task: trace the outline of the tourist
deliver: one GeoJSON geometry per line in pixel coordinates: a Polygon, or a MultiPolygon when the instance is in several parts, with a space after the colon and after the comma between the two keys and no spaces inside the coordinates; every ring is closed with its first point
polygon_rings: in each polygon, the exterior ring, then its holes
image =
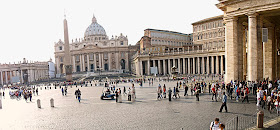
{"type": "Polygon", "coordinates": [[[179,92],[179,88],[177,86],[176,88],[176,97],[180,98],[179,92]]]}
{"type": "Polygon", "coordinates": [[[243,90],[244,96],[244,97],[242,101],[242,104],[246,99],[248,104],[249,102],[248,97],[249,91],[248,87],[247,87],[243,90]]]}
{"type": "Polygon", "coordinates": [[[174,86],[173,93],[173,98],[176,98],[177,100],[176,89],[174,86]]]}
{"type": "Polygon", "coordinates": [[[64,91],[65,93],[65,97],[67,94],[67,87],[66,86],[64,91]]]}
{"type": "Polygon", "coordinates": [[[80,103],[81,97],[81,92],[78,88],[78,99],[80,103]]]}
{"type": "Polygon", "coordinates": [[[265,108],[267,97],[265,90],[263,93],[263,98],[261,106],[264,110],[265,108]]]}
{"type": "Polygon", "coordinates": [[[162,91],[160,84],[159,83],[158,90],[157,91],[158,95],[157,99],[161,99],[161,95],[162,91]]]}
{"type": "Polygon", "coordinates": [[[195,89],[196,101],[199,101],[199,90],[197,86],[195,89]]]}
{"type": "Polygon", "coordinates": [[[5,97],[5,93],[3,89],[3,93],[2,96],[5,97]]]}
{"type": "Polygon", "coordinates": [[[226,112],[228,112],[226,103],[227,101],[227,95],[226,97],[225,92],[223,92],[222,105],[219,112],[222,112],[223,107],[225,107],[226,112]]]}
{"type": "Polygon", "coordinates": [[[128,101],[131,101],[131,90],[129,86],[128,93],[128,101]]]}
{"type": "Polygon", "coordinates": [[[38,88],[36,88],[36,93],[38,97],[38,88]]]}
{"type": "Polygon", "coordinates": [[[166,88],[165,83],[163,87],[163,93],[165,99],[166,97],[166,88]]]}
{"type": "Polygon", "coordinates": [[[126,90],[125,85],[123,89],[125,96],[126,94],[126,90]]]}
{"type": "Polygon", "coordinates": [[[32,100],[32,91],[29,91],[30,103],[32,100]]]}
{"type": "Polygon", "coordinates": [[[220,124],[219,127],[220,130],[225,130],[225,125],[224,124],[220,124]]]}
{"type": "Polygon", "coordinates": [[[220,126],[219,119],[220,118],[214,118],[216,119],[212,122],[211,122],[210,126],[210,130],[219,130],[219,124],[220,126]]]}
{"type": "Polygon", "coordinates": [[[215,84],[212,88],[212,101],[214,96],[217,103],[217,96],[215,86],[215,84]]]}
{"type": "Polygon", "coordinates": [[[185,89],[184,96],[187,96],[185,95],[189,96],[188,95],[187,91],[188,93],[188,87],[189,86],[185,85],[185,89]]]}
{"type": "Polygon", "coordinates": [[[61,88],[62,94],[64,97],[64,92],[63,87],[61,88]]]}
{"type": "Polygon", "coordinates": [[[172,91],[170,87],[169,88],[168,93],[169,101],[171,101],[171,97],[172,91]]]}

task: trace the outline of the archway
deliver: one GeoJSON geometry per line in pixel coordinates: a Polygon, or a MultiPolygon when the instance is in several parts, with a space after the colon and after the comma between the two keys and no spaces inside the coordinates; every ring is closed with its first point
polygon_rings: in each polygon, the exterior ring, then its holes
{"type": "Polygon", "coordinates": [[[76,72],[80,72],[80,66],[78,64],[76,67],[76,72]]]}
{"type": "Polygon", "coordinates": [[[109,70],[108,65],[106,62],[104,65],[105,71],[108,71],[109,70]]]}

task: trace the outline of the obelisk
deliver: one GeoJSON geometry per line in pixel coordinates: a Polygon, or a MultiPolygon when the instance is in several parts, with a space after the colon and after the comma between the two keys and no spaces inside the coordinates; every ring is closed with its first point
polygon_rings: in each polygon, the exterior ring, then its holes
{"type": "Polygon", "coordinates": [[[67,82],[71,82],[72,80],[72,69],[71,58],[69,46],[69,42],[68,31],[67,21],[65,17],[64,22],[64,58],[65,62],[64,60],[64,65],[66,73],[66,80],[67,82]]]}

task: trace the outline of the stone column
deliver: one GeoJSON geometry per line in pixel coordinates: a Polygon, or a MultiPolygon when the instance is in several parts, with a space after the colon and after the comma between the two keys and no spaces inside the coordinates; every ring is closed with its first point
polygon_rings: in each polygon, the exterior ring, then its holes
{"type": "Polygon", "coordinates": [[[210,67],[209,63],[210,65],[209,60],[209,56],[207,56],[207,57],[206,61],[207,59],[206,64],[206,70],[207,74],[210,74],[210,67]]]}
{"type": "Polygon", "coordinates": [[[166,75],[166,69],[167,71],[165,59],[163,59],[163,74],[166,75]]]}
{"type": "Polygon", "coordinates": [[[196,68],[195,61],[195,57],[193,57],[193,74],[196,74],[196,70],[195,72],[196,68]]]}
{"type": "Polygon", "coordinates": [[[150,58],[147,62],[148,75],[150,75],[150,58]]]}
{"type": "Polygon", "coordinates": [[[155,67],[155,60],[151,60],[152,62],[152,67],[155,67]]]}
{"type": "Polygon", "coordinates": [[[256,18],[257,14],[255,13],[253,14],[248,14],[248,47],[248,80],[252,81],[256,81],[257,79],[257,68],[258,60],[257,62],[258,57],[257,50],[258,47],[257,42],[257,20],[256,18]]]}
{"type": "Polygon", "coordinates": [[[12,71],[9,71],[10,80],[9,80],[12,84],[12,71]]]}
{"type": "Polygon", "coordinates": [[[187,70],[188,68],[188,74],[192,74],[190,72],[191,69],[190,64],[190,58],[188,58],[188,63],[187,68],[188,66],[187,70]]]}
{"type": "Polygon", "coordinates": [[[276,50],[274,38],[274,27],[269,27],[268,30],[268,41],[265,43],[264,44],[263,50],[264,54],[263,56],[264,62],[264,66],[263,64],[264,70],[264,74],[263,78],[269,78],[269,80],[275,80],[275,76],[276,72],[275,66],[276,62],[275,63],[275,58],[274,54],[276,53],[275,49],[276,50]]]}
{"type": "Polygon", "coordinates": [[[186,74],[186,62],[184,57],[183,60],[183,74],[186,74]]]}
{"type": "Polygon", "coordinates": [[[8,84],[8,79],[7,72],[9,71],[5,71],[5,83],[8,84]]]}
{"type": "Polygon", "coordinates": [[[173,61],[173,66],[171,67],[175,66],[176,68],[176,63],[174,58],[173,61]]]}
{"type": "Polygon", "coordinates": [[[0,78],[1,84],[2,86],[3,84],[3,76],[2,71],[0,71],[0,75],[1,79],[0,78]]]}
{"type": "Polygon", "coordinates": [[[211,56],[211,73],[214,74],[215,74],[214,69],[214,56],[211,56]]]}
{"type": "Polygon", "coordinates": [[[89,52],[87,55],[87,68],[88,70],[86,71],[90,72],[90,68],[89,59],[89,52]]]}
{"type": "Polygon", "coordinates": [[[178,62],[178,68],[179,74],[182,74],[181,67],[181,62],[179,57],[178,62]]]}
{"type": "Polygon", "coordinates": [[[225,49],[226,69],[225,83],[229,83],[232,80],[237,80],[238,78],[238,51],[237,53],[238,47],[238,42],[237,44],[238,38],[238,33],[237,20],[239,20],[235,17],[231,18],[224,18],[224,20],[226,23],[226,32],[225,41],[226,39],[225,49]]]}
{"type": "MultiPolygon", "coordinates": [[[[108,69],[110,72],[111,68],[111,53],[107,53],[108,57],[108,69]]],[[[127,67],[126,66],[126,68],[127,68],[127,67]]]]}
{"type": "Polygon", "coordinates": [[[142,77],[143,73],[143,69],[142,62],[143,61],[139,60],[139,65],[140,67],[139,68],[140,74],[142,77]]]}
{"type": "Polygon", "coordinates": [[[21,70],[20,69],[21,74],[20,72],[21,79],[21,83],[24,83],[23,75],[23,71],[21,70]]]}
{"type": "Polygon", "coordinates": [[[158,73],[161,74],[162,73],[162,69],[160,68],[162,68],[160,63],[162,63],[160,61],[162,60],[157,60],[158,62],[158,73]]]}
{"type": "Polygon", "coordinates": [[[79,59],[80,65],[80,70],[82,73],[82,67],[83,69],[82,64],[82,55],[80,53],[80,61],[79,59]]]}
{"type": "Polygon", "coordinates": [[[94,53],[94,71],[97,71],[97,64],[96,53],[94,53]]]}
{"type": "Polygon", "coordinates": [[[220,65],[219,62],[220,64],[219,60],[219,56],[216,56],[216,74],[220,74],[219,72],[220,68],[219,70],[220,65]]]}
{"type": "Polygon", "coordinates": [[[200,74],[200,67],[201,69],[200,62],[200,57],[197,57],[197,62],[198,60],[197,64],[198,62],[198,74],[200,74]]]}
{"type": "Polygon", "coordinates": [[[76,63],[75,59],[75,55],[74,54],[72,58],[73,60],[73,69],[72,67],[74,73],[75,71],[76,73],[76,68],[75,61],[76,63]]]}
{"type": "Polygon", "coordinates": [[[220,64],[221,66],[221,74],[225,74],[223,73],[224,69],[223,70],[224,63],[223,65],[224,58],[222,54],[221,56],[220,64]]]}
{"type": "Polygon", "coordinates": [[[202,66],[201,70],[202,72],[200,73],[205,74],[205,61],[203,60],[205,60],[203,56],[202,59],[202,66]]]}
{"type": "Polygon", "coordinates": [[[170,64],[171,60],[172,59],[167,59],[168,65],[167,70],[168,74],[171,74],[171,70],[170,72],[171,68],[171,62],[170,64]]]}
{"type": "MultiPolygon", "coordinates": [[[[99,69],[103,68],[102,67],[102,60],[101,53],[99,53],[99,69]]],[[[119,62],[118,60],[117,62],[119,62]]]]}

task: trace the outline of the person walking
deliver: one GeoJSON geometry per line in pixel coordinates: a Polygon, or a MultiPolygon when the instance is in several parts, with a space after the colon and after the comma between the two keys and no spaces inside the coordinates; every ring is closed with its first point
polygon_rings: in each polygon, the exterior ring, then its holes
{"type": "Polygon", "coordinates": [[[185,85],[185,89],[184,96],[187,96],[185,95],[189,96],[188,95],[187,91],[188,93],[188,87],[189,86],[185,85]]]}
{"type": "Polygon", "coordinates": [[[81,92],[78,88],[77,92],[79,103],[81,99],[81,92]]]}
{"type": "Polygon", "coordinates": [[[169,88],[168,93],[169,101],[171,101],[171,99],[172,91],[170,87],[169,88]]]}
{"type": "Polygon", "coordinates": [[[242,104],[246,99],[248,104],[249,102],[248,98],[249,90],[247,86],[243,91],[245,92],[243,92],[244,94],[244,99],[243,97],[242,104]]]}
{"type": "Polygon", "coordinates": [[[61,88],[62,94],[64,97],[64,92],[63,87],[61,88]]]}
{"type": "Polygon", "coordinates": [[[199,90],[197,86],[195,89],[196,101],[199,101],[199,90]]]}
{"type": "Polygon", "coordinates": [[[222,105],[219,112],[222,112],[223,107],[225,107],[226,112],[228,112],[226,103],[227,101],[227,95],[226,97],[225,92],[223,92],[222,103],[222,105]]]}
{"type": "Polygon", "coordinates": [[[36,93],[38,97],[38,88],[36,88],[36,93]]]}
{"type": "Polygon", "coordinates": [[[212,87],[212,101],[214,96],[217,103],[217,95],[215,85],[212,87]]]}
{"type": "Polygon", "coordinates": [[[165,83],[163,87],[163,93],[165,99],[166,97],[166,88],[165,83]]]}

